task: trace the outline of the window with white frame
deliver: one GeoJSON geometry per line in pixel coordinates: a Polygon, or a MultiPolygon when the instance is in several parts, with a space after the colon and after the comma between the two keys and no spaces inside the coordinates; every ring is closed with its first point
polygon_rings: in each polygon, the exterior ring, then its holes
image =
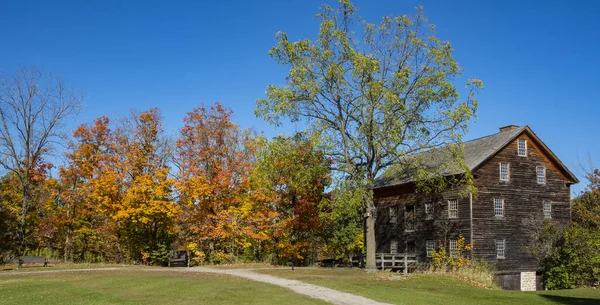
{"type": "Polygon", "coordinates": [[[499,259],[503,259],[505,258],[505,254],[506,246],[505,239],[497,239],[496,242],[496,246],[497,258],[499,259]]]}
{"type": "Polygon", "coordinates": [[[495,217],[503,217],[504,215],[504,199],[500,198],[494,198],[494,213],[495,217]]]}
{"type": "Polygon", "coordinates": [[[397,221],[397,207],[393,206],[394,207],[389,207],[389,222],[392,223],[396,223],[397,221]]]}
{"type": "Polygon", "coordinates": [[[536,169],[537,179],[537,183],[540,184],[545,184],[546,182],[546,170],[544,166],[537,166],[536,169]]]}
{"type": "Polygon", "coordinates": [[[432,257],[433,250],[434,252],[435,250],[435,244],[434,240],[426,240],[426,256],[428,257],[432,257]]]}
{"type": "Polygon", "coordinates": [[[457,218],[458,218],[458,200],[456,199],[451,199],[453,200],[448,200],[448,218],[452,219],[457,218]]]}
{"type": "Polygon", "coordinates": [[[552,205],[551,201],[547,200],[544,200],[543,203],[543,214],[545,219],[551,219],[552,217],[552,205]]]}
{"type": "Polygon", "coordinates": [[[509,163],[500,163],[500,181],[509,181],[509,163]]]}
{"type": "Polygon", "coordinates": [[[390,245],[390,253],[397,253],[398,251],[398,244],[397,240],[391,240],[390,245]]]}
{"type": "Polygon", "coordinates": [[[527,141],[524,139],[519,139],[518,142],[518,156],[526,157],[527,155],[527,141]]]}
{"type": "Polygon", "coordinates": [[[456,257],[457,255],[458,248],[457,245],[457,240],[455,239],[450,239],[449,242],[449,248],[450,256],[452,257],[456,257]]]}
{"type": "Polygon", "coordinates": [[[434,206],[433,208],[433,203],[425,203],[424,208],[425,206],[425,219],[428,220],[432,220],[433,218],[433,212],[434,206]]]}

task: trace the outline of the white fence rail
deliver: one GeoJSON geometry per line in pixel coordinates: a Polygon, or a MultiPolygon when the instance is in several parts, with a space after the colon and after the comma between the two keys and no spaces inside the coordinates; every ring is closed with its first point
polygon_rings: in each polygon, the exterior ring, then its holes
{"type": "MultiPolygon", "coordinates": [[[[407,274],[410,267],[418,262],[416,254],[412,253],[376,253],[376,265],[377,269],[384,270],[402,270],[404,274],[407,274]]],[[[353,266],[364,267],[365,261],[364,255],[354,255],[350,258],[353,266]]]]}

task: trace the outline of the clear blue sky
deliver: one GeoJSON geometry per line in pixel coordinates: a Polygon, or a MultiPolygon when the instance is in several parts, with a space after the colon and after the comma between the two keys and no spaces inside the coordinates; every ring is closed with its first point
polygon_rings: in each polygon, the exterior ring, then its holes
{"type": "MultiPolygon", "coordinates": [[[[268,57],[267,51],[275,42],[274,36],[277,31],[286,31],[292,39],[315,38],[319,24],[314,15],[325,0],[261,1],[30,1],[3,0],[0,4],[0,70],[12,72],[19,66],[37,66],[46,71],[55,73],[86,96],[84,109],[73,124],[88,122],[101,115],[123,116],[131,109],[161,108],[165,117],[165,129],[175,135],[185,114],[201,103],[210,104],[218,100],[234,110],[236,123],[263,132],[268,136],[293,130],[293,126],[278,130],[253,115],[255,99],[264,96],[266,85],[283,83],[286,70],[268,57]]],[[[377,1],[355,0],[359,14],[371,22],[376,22],[385,14],[401,15],[414,12],[414,6],[423,5],[428,19],[437,26],[438,37],[452,42],[465,76],[483,79],[486,88],[479,94],[480,106],[477,120],[472,124],[466,140],[497,132],[497,127],[510,124],[529,125],[574,172],[580,174],[578,163],[589,155],[600,166],[600,139],[598,132],[600,113],[600,25],[600,1],[451,1],[405,0],[377,1]]],[[[583,181],[574,190],[580,191],[587,183],[583,181]]]]}

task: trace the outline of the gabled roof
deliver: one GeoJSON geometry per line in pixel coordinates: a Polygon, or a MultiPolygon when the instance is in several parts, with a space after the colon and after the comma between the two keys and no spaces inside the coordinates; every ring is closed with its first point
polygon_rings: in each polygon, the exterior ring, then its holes
{"type": "MultiPolygon", "coordinates": [[[[504,128],[498,133],[472,140],[463,143],[464,153],[464,165],[472,172],[476,170],[482,166],[504,148],[522,134],[526,133],[567,178],[571,184],[580,182],[575,176],[539,138],[528,126],[506,126],[509,128],[504,128]]],[[[447,147],[445,147],[424,152],[411,157],[420,160],[425,167],[432,170],[443,176],[450,176],[460,174],[464,172],[464,167],[460,167],[453,160],[454,156],[447,147]]],[[[374,188],[380,188],[405,184],[416,180],[414,175],[406,174],[398,174],[398,172],[411,172],[409,171],[388,170],[375,180],[374,188]]]]}

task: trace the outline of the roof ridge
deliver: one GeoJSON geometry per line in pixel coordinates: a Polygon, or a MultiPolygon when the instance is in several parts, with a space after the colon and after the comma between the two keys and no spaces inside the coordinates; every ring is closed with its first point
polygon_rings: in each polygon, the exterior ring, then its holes
{"type": "Polygon", "coordinates": [[[512,129],[505,131],[501,131],[491,134],[466,141],[461,142],[464,143],[466,143],[474,141],[479,140],[490,137],[495,136],[499,134],[504,132],[508,132],[512,131],[516,129],[523,129],[528,125],[523,125],[525,126],[520,126],[517,128],[512,129]]]}

